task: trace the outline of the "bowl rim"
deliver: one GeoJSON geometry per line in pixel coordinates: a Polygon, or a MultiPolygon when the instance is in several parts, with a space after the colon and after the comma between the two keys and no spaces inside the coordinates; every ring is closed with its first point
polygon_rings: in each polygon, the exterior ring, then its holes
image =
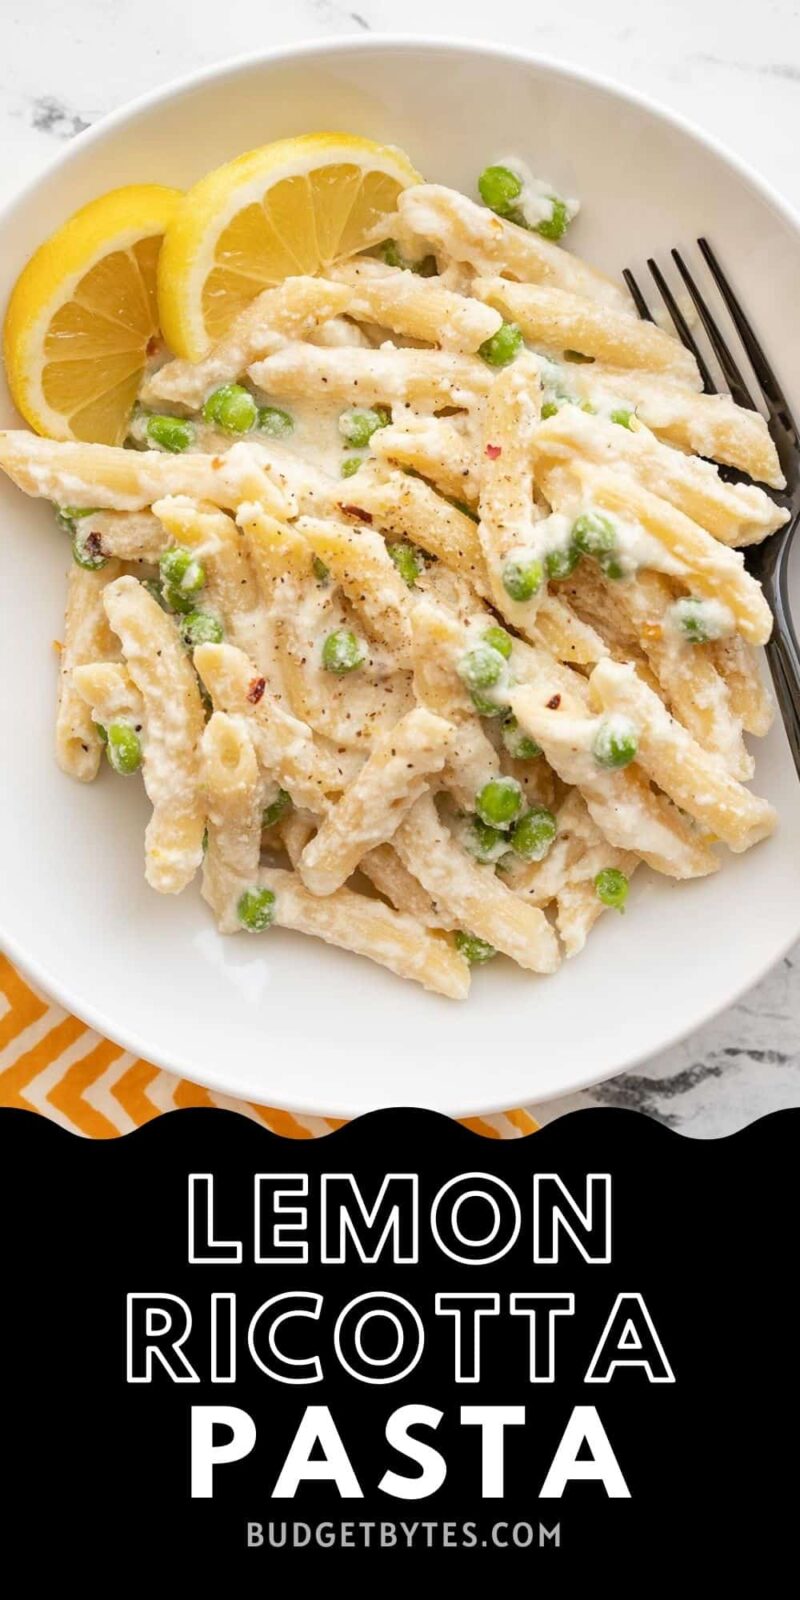
{"type": "MultiPolygon", "coordinates": [[[[16,213],[64,167],[73,162],[76,149],[82,152],[128,122],[215,79],[232,78],[258,67],[311,56],[424,50],[436,54],[460,53],[540,68],[556,79],[581,82],[634,106],[707,149],[769,204],[800,238],[800,213],[766,178],[717,137],[649,95],[601,73],[546,54],[480,39],[408,33],[358,33],[329,38],[323,36],[236,55],[184,74],[128,100],[73,139],[0,207],[0,226],[12,224],[16,213]]],[[[168,1058],[130,1028],[119,1029],[98,1005],[76,1005],[57,975],[43,969],[3,923],[0,927],[1,946],[20,971],[49,998],[101,1035],[165,1071],[211,1088],[213,1092],[253,1102],[253,1085],[232,1075],[222,1080],[184,1059],[168,1058]]],[[[792,948],[797,935],[792,935],[767,959],[761,960],[746,981],[737,985],[723,1006],[715,1006],[697,1022],[679,1024],[659,1045],[660,1055],[721,1015],[760,982],[792,948]]],[[[555,1089],[530,1101],[530,1086],[521,1083],[513,1105],[546,1104],[618,1076],[655,1057],[635,1050],[600,1079],[590,1071],[578,1073],[555,1089]]],[[[327,1102],[326,1109],[288,1091],[280,1108],[306,1117],[351,1119],[372,1110],[371,1106],[327,1102]]],[[[460,1118],[481,1117],[508,1109],[509,1096],[500,1107],[484,1100],[441,1113],[460,1118]]],[[[276,1104],[273,1098],[260,1104],[276,1104]]]]}

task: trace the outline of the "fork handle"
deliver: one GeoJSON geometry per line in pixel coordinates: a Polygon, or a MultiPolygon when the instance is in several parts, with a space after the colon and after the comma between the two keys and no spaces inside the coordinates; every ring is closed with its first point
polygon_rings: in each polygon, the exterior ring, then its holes
{"type": "Polygon", "coordinates": [[[780,711],[797,772],[800,777],[800,649],[791,614],[788,583],[788,551],[784,545],[779,554],[772,572],[764,585],[765,595],[773,611],[775,625],[766,652],[780,711]]]}

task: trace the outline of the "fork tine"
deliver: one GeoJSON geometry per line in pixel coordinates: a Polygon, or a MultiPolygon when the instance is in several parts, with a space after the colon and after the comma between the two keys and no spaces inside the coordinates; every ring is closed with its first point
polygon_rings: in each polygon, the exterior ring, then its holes
{"type": "Polygon", "coordinates": [[[698,246],[710,270],[724,302],[736,327],[770,409],[782,414],[782,419],[793,431],[797,431],[785,395],[748,318],[722,270],[712,249],[705,238],[699,238],[698,246]]]}
{"type": "Polygon", "coordinates": [[[624,268],[622,274],[633,300],[640,319],[650,322],[654,321],[652,314],[633,274],[630,269],[624,268]]]}
{"type": "Polygon", "coordinates": [[[647,263],[649,269],[674,324],[679,337],[686,348],[690,350],[696,360],[705,392],[709,394],[715,394],[717,390],[707,364],[686,320],[657,264],[652,258],[647,263]]]}
{"type": "Polygon", "coordinates": [[[719,362],[732,398],[736,404],[752,410],[757,409],[751,397],[744,379],[711,313],[678,251],[673,249],[671,253],[676,266],[688,291],[719,362]]]}

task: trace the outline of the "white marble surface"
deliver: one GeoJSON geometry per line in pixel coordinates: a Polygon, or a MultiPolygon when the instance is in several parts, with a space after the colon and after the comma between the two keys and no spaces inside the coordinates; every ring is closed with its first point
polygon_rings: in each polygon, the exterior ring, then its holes
{"type": "MultiPolygon", "coordinates": [[[[758,7],[732,6],[728,0],[563,0],[545,5],[522,0],[356,0],[284,0],[192,0],[191,6],[151,0],[16,0],[5,0],[0,28],[0,201],[42,168],[66,140],[134,96],[205,65],[246,52],[304,39],[371,32],[458,36],[514,45],[592,69],[653,96],[708,129],[762,172],[800,209],[797,136],[800,131],[800,6],[793,0],[762,0],[758,7]]],[[[800,1104],[800,947],[751,993],[705,1029],[640,1069],[593,1091],[542,1109],[543,1119],[574,1105],[619,1105],[637,1107],[692,1135],[723,1135],[778,1107],[800,1104]]]]}

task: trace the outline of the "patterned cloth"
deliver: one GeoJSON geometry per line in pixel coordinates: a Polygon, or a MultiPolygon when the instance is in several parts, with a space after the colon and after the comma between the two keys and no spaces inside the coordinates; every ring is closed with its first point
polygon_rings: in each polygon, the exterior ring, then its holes
{"type": "MultiPolygon", "coordinates": [[[[319,1137],[342,1125],[335,1119],[294,1114],[230,1098],[205,1089],[135,1057],[105,1039],[38,992],[4,957],[0,954],[0,1106],[22,1108],[45,1115],[71,1131],[93,1138],[110,1138],[132,1131],[160,1114],[180,1108],[215,1106],[234,1110],[263,1123],[277,1133],[290,1138],[319,1137]]],[[[465,1119],[465,1126],[490,1138],[518,1138],[536,1130],[538,1124],[527,1111],[514,1110],[481,1118],[465,1119]]]]}

